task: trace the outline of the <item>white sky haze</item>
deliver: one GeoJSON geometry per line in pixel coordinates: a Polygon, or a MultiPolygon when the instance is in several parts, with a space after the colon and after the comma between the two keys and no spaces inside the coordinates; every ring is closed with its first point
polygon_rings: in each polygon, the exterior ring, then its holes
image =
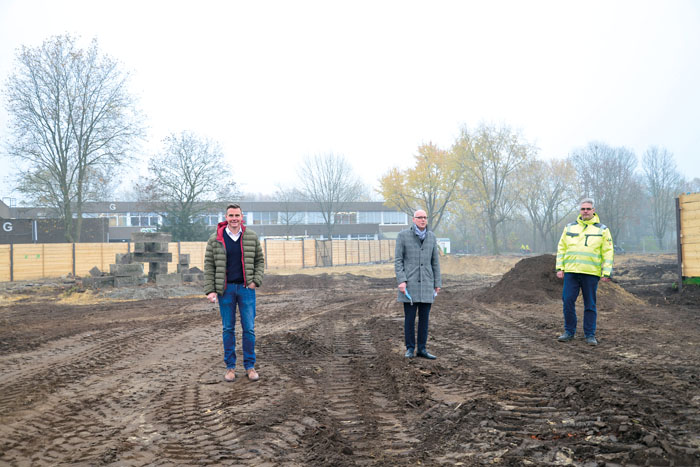
{"type": "MultiPolygon", "coordinates": [[[[87,42],[95,36],[102,51],[119,60],[131,74],[131,88],[148,120],[149,132],[141,152],[144,157],[156,151],[167,133],[188,130],[220,142],[244,192],[273,193],[276,184],[293,185],[303,156],[332,152],[346,156],[367,184],[376,188],[378,178],[392,167],[410,167],[419,144],[430,141],[448,149],[463,125],[474,126],[481,122],[510,125],[539,147],[541,158],[562,158],[593,140],[633,148],[639,159],[649,145],[660,145],[674,153],[679,170],[687,178],[700,177],[700,3],[689,1],[274,1],[246,2],[232,1],[0,0],[0,79],[3,85],[15,66],[15,52],[20,45],[35,46],[54,34],[70,33],[87,42]]],[[[13,163],[3,155],[0,196],[14,195],[5,177],[13,172],[13,163]]],[[[7,113],[0,108],[0,137],[7,138],[7,113]]]]}

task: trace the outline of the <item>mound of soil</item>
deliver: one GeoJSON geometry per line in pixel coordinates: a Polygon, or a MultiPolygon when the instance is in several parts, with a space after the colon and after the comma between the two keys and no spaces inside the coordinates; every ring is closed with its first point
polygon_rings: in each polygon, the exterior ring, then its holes
{"type": "Polygon", "coordinates": [[[556,277],[555,265],[557,260],[553,254],[525,258],[520,261],[493,286],[485,290],[476,296],[480,301],[488,303],[518,302],[529,303],[541,303],[548,300],[561,299],[562,281],[556,277]]]}
{"type": "MultiPolygon", "coordinates": [[[[518,262],[510,271],[506,273],[498,283],[477,295],[478,300],[487,303],[496,303],[515,302],[537,304],[552,300],[561,300],[563,280],[557,278],[555,269],[556,263],[556,257],[550,254],[526,258],[518,262]]],[[[625,290],[620,286],[612,282],[600,282],[597,295],[599,304],[612,311],[624,307],[643,305],[644,302],[625,290]]]]}

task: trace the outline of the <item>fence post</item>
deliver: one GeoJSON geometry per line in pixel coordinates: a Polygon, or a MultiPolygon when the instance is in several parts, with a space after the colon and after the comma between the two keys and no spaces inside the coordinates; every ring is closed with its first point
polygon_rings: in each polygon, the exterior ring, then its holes
{"type": "Polygon", "coordinates": [[[682,264],[681,224],[681,215],[680,198],[675,198],[676,214],[677,243],[678,273],[678,289],[681,293],[683,285],[682,264]]]}
{"type": "Polygon", "coordinates": [[[301,242],[302,246],[302,268],[305,268],[305,239],[302,238],[301,242]]]}
{"type": "Polygon", "coordinates": [[[267,269],[268,267],[268,261],[267,242],[267,238],[264,238],[263,242],[264,244],[264,268],[267,269]]]}
{"type": "Polygon", "coordinates": [[[76,257],[75,242],[73,242],[72,245],[72,272],[73,278],[75,278],[76,272],[76,257]]]}
{"type": "Polygon", "coordinates": [[[13,269],[14,263],[13,265],[14,260],[13,249],[13,243],[10,243],[10,280],[12,283],[13,279],[13,269]]]}

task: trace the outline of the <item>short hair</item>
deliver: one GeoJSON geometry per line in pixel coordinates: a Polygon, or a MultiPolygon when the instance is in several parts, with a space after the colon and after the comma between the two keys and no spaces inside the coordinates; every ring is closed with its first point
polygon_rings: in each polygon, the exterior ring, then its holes
{"type": "Polygon", "coordinates": [[[225,212],[226,212],[230,209],[238,209],[242,211],[242,210],[239,204],[235,203],[230,203],[226,208],[225,212]]]}
{"type": "Polygon", "coordinates": [[[594,200],[591,198],[585,198],[581,200],[579,204],[579,209],[584,203],[588,204],[592,204],[591,205],[594,209],[595,205],[594,200]]]}

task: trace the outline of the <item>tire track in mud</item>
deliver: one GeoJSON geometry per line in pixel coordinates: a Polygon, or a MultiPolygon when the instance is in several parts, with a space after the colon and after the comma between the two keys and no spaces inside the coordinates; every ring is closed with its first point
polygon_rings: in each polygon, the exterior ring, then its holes
{"type": "MultiPolygon", "coordinates": [[[[488,406],[490,399],[498,399],[479,424],[475,438],[521,440],[519,449],[497,449],[489,453],[481,444],[474,444],[470,450],[463,445],[461,452],[479,460],[499,458],[505,455],[536,462],[552,462],[575,458],[593,445],[610,454],[601,455],[601,460],[625,462],[636,454],[642,458],[656,458],[660,449],[676,455],[689,452],[697,441],[687,436],[687,422],[697,429],[697,406],[688,410],[687,399],[677,398],[677,391],[668,390],[669,372],[658,367],[640,377],[629,373],[625,365],[590,364],[598,359],[606,360],[607,351],[604,347],[590,348],[578,342],[569,344],[557,343],[555,338],[533,330],[526,318],[473,303],[469,315],[451,317],[451,327],[441,326],[434,342],[455,348],[460,367],[468,368],[467,372],[455,371],[450,378],[444,376],[430,390],[434,398],[444,404],[467,404],[473,400],[488,406]],[[641,416],[631,407],[612,408],[598,401],[598,393],[611,386],[626,400],[641,400],[642,405],[654,407],[654,415],[649,417],[641,434],[625,436],[641,416]],[[545,387],[536,380],[554,378],[562,381],[561,386],[545,387]],[[558,445],[563,438],[569,442],[563,451],[558,445]],[[500,388],[497,394],[490,394],[489,387],[500,388]],[[664,426],[663,433],[655,430],[655,426],[664,426]],[[595,408],[587,410],[585,405],[591,402],[595,408]],[[678,413],[686,417],[682,424],[678,413]]],[[[689,390],[688,382],[672,377],[675,383],[689,390]]],[[[449,459],[448,455],[437,457],[442,461],[449,459]]]]}
{"type": "MultiPolygon", "coordinates": [[[[193,379],[164,387],[153,404],[154,408],[149,419],[151,426],[159,427],[159,459],[166,463],[208,465],[231,463],[246,465],[273,464],[282,459],[292,461],[301,455],[299,449],[304,434],[319,425],[318,421],[304,412],[309,380],[300,380],[295,373],[289,371],[289,364],[297,364],[296,356],[279,346],[279,328],[292,329],[313,323],[318,316],[338,308],[337,305],[328,309],[314,310],[292,323],[284,318],[286,313],[294,313],[303,303],[292,298],[283,304],[290,311],[278,316],[262,316],[256,326],[256,351],[261,379],[257,382],[248,381],[239,361],[236,382],[223,383],[223,372],[212,377],[209,371],[195,370],[193,379]]],[[[212,342],[216,342],[217,356],[199,364],[206,368],[221,367],[220,345],[218,336],[210,336],[212,342]]],[[[259,306],[263,308],[271,302],[281,302],[277,296],[262,295],[259,306]]],[[[292,346],[299,344],[298,332],[285,333],[292,346]]],[[[138,463],[149,462],[135,454],[138,463]]]]}
{"type": "MultiPolygon", "coordinates": [[[[635,399],[650,408],[651,424],[663,426],[669,439],[665,449],[683,451],[694,441],[687,437],[687,427],[680,428],[681,421],[688,422],[696,429],[700,428],[700,410],[689,407],[689,398],[683,396],[691,393],[694,385],[677,377],[668,367],[660,367],[655,354],[640,353],[636,365],[642,364],[645,368],[643,375],[631,369],[627,361],[615,361],[610,350],[605,346],[591,347],[580,344],[584,349],[576,348],[577,352],[571,352],[565,360],[561,351],[557,355],[557,362],[553,367],[562,377],[577,382],[594,382],[598,386],[612,388],[625,395],[625,399],[635,399]],[[589,360],[595,360],[599,358],[606,362],[596,367],[589,364],[589,360]],[[585,379],[580,372],[581,368],[585,368],[585,379]]],[[[613,426],[621,417],[638,418],[642,415],[628,408],[607,413],[602,417],[593,413],[587,421],[578,416],[572,428],[570,421],[562,426],[555,426],[559,431],[574,428],[578,431],[594,426],[613,426]]],[[[531,327],[525,322],[501,311],[491,309],[487,310],[499,321],[507,323],[523,332],[530,332],[531,327]]],[[[540,368],[552,367],[551,358],[547,358],[547,352],[538,352],[535,356],[529,355],[526,359],[540,368]]],[[[538,345],[547,344],[554,347],[563,345],[550,338],[538,345]]],[[[591,384],[583,384],[583,390],[587,389],[591,384]]],[[[631,450],[634,446],[627,445],[631,450]]],[[[516,352],[509,352],[512,356],[516,352]]]]}
{"type": "Polygon", "coordinates": [[[167,459],[167,463],[212,465],[234,462],[238,464],[255,465],[266,462],[273,462],[281,457],[288,458],[290,454],[299,444],[299,437],[306,428],[299,409],[304,390],[300,387],[290,387],[288,380],[283,383],[273,375],[277,371],[274,364],[258,366],[262,379],[258,382],[249,382],[242,371],[237,372],[237,380],[232,383],[216,382],[202,383],[205,373],[199,375],[200,380],[177,385],[164,391],[158,402],[159,409],[153,417],[152,424],[164,427],[160,458],[167,459]]]}
{"type": "Polygon", "coordinates": [[[192,325],[192,318],[177,319],[159,325],[159,331],[155,332],[150,328],[131,329],[127,327],[87,333],[80,336],[51,343],[47,349],[31,352],[24,356],[15,370],[4,371],[0,377],[0,416],[18,406],[27,407],[39,402],[42,398],[94,373],[116,364],[120,361],[138,356],[145,348],[150,348],[162,338],[159,332],[176,332],[186,325],[192,325]]]}
{"type": "Polygon", "coordinates": [[[327,377],[325,384],[324,398],[327,402],[327,411],[338,423],[338,435],[347,442],[354,461],[360,464],[380,461],[390,463],[394,461],[405,462],[418,440],[403,423],[401,414],[391,397],[382,391],[382,383],[386,375],[380,371],[379,364],[376,360],[377,351],[372,341],[372,337],[364,322],[354,324],[345,320],[338,320],[328,323],[327,335],[332,336],[333,350],[333,358],[325,364],[327,377]]]}
{"type": "MultiPolygon", "coordinates": [[[[136,330],[108,331],[113,337],[100,341],[101,333],[84,336],[64,354],[64,346],[52,347],[66,363],[57,366],[61,371],[48,387],[40,386],[38,390],[30,391],[33,416],[14,422],[11,417],[3,417],[0,432],[3,441],[0,447],[0,461],[16,462],[21,459],[32,459],[32,464],[41,465],[69,462],[94,464],[113,462],[122,450],[127,449],[131,442],[123,432],[139,422],[158,386],[173,368],[171,346],[178,345],[188,349],[201,345],[201,337],[189,336],[191,328],[195,329],[209,318],[190,317],[176,319],[136,330]],[[171,333],[167,342],[161,338],[164,331],[171,333]],[[124,418],[125,409],[130,413],[136,410],[138,414],[124,418]]],[[[31,363],[37,366],[53,368],[49,357],[47,362],[32,358],[31,363]]],[[[26,376],[12,381],[11,387],[21,384],[32,387],[26,376]]],[[[10,399],[16,414],[19,399],[10,399]]],[[[38,371],[33,366],[30,373],[38,371]]]]}
{"type": "Polygon", "coordinates": [[[384,370],[382,360],[386,355],[379,355],[374,343],[375,337],[367,324],[368,320],[375,317],[378,309],[383,310],[390,305],[395,306],[395,301],[387,301],[382,292],[379,299],[366,295],[361,302],[327,305],[313,313],[319,318],[309,325],[297,328],[292,332],[270,336],[276,342],[268,350],[281,365],[280,370],[287,376],[301,382],[305,396],[301,402],[308,430],[300,441],[303,464],[320,465],[371,464],[404,465],[409,463],[409,457],[419,442],[414,429],[405,425],[403,412],[394,395],[386,392],[386,380],[388,373],[384,370]]]}

